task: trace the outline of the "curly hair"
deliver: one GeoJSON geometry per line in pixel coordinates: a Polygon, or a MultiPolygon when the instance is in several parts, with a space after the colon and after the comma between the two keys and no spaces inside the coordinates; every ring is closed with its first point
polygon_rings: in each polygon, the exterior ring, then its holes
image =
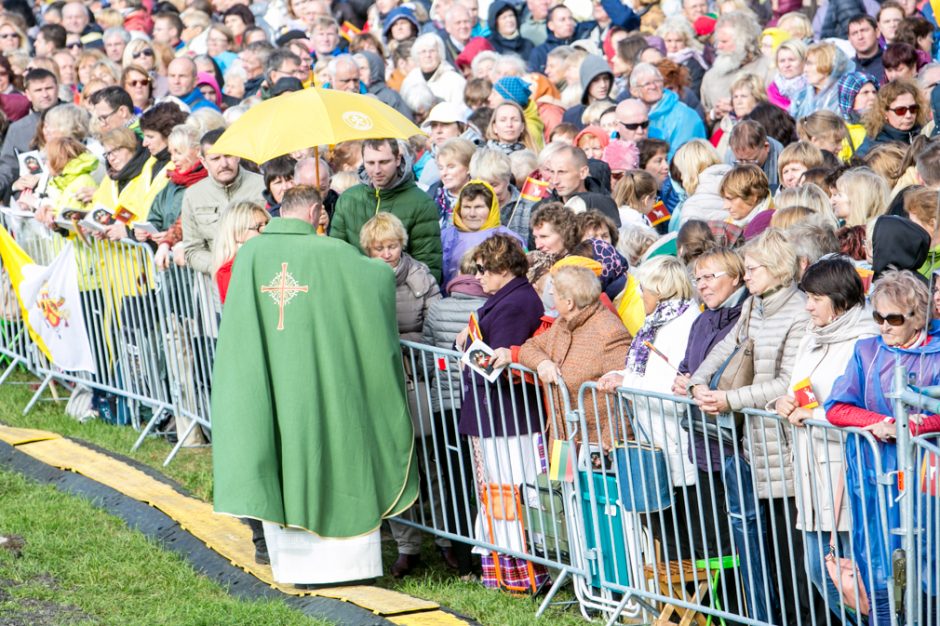
{"type": "Polygon", "coordinates": [[[879,90],[876,102],[864,116],[863,123],[869,137],[877,137],[887,122],[886,116],[892,102],[900,96],[906,94],[911,95],[918,108],[915,122],[919,127],[926,123],[927,106],[916,83],[906,79],[897,79],[886,84],[879,90]]]}
{"type": "Polygon", "coordinates": [[[525,277],[529,267],[525,252],[515,237],[502,234],[497,234],[488,238],[475,248],[475,257],[483,268],[487,271],[498,273],[506,271],[516,277],[525,277]]]}

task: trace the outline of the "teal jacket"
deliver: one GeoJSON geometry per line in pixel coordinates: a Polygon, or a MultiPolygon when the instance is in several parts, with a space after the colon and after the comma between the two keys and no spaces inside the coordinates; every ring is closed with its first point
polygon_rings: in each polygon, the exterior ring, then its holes
{"type": "Polygon", "coordinates": [[[438,208],[432,198],[418,188],[413,179],[412,165],[409,159],[403,158],[396,181],[387,189],[377,189],[372,186],[364,172],[364,168],[360,167],[359,176],[361,182],[340,195],[337,201],[330,229],[331,236],[360,247],[359,235],[364,224],[381,210],[392,213],[401,220],[408,235],[408,241],[405,251],[415,259],[427,265],[437,281],[441,282],[443,256],[438,208]]]}

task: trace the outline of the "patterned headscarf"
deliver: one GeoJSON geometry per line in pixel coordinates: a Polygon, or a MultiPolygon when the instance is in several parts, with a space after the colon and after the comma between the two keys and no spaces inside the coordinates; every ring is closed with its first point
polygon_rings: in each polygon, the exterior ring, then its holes
{"type": "Polygon", "coordinates": [[[854,110],[854,102],[857,95],[865,84],[872,83],[878,90],[878,80],[870,74],[860,71],[853,71],[843,75],[838,84],[839,107],[841,115],[845,120],[852,121],[856,120],[858,115],[854,110]]]}
{"type": "Polygon", "coordinates": [[[614,281],[620,278],[628,270],[628,262],[613,246],[604,240],[596,239],[590,239],[594,257],[601,265],[603,269],[600,275],[601,284],[604,289],[614,281]]]}

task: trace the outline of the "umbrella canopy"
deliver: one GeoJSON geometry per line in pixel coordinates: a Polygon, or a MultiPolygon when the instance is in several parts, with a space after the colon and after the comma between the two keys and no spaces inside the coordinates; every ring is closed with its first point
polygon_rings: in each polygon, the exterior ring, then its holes
{"type": "Polygon", "coordinates": [[[228,128],[209,152],[241,157],[260,164],[279,156],[302,149],[354,140],[389,138],[406,139],[423,133],[416,125],[400,113],[372,96],[313,87],[274,97],[251,108],[228,128]]]}

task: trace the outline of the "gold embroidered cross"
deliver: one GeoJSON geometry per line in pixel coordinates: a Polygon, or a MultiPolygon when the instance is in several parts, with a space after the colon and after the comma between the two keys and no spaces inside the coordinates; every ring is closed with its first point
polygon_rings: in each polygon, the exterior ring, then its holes
{"type": "Polygon", "coordinates": [[[279,316],[277,330],[280,331],[284,329],[284,307],[299,293],[308,293],[308,286],[299,284],[287,270],[288,263],[281,263],[281,272],[273,278],[270,284],[261,287],[261,293],[269,293],[279,308],[279,316]]]}

